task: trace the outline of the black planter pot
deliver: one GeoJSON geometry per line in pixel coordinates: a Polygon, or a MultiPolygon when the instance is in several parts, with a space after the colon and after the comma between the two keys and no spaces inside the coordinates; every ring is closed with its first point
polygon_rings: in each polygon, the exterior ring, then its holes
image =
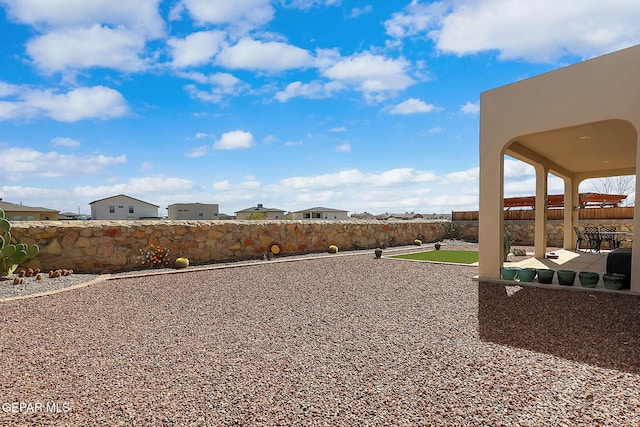
{"type": "Polygon", "coordinates": [[[381,257],[382,253],[382,249],[380,248],[376,248],[374,251],[376,259],[382,258],[381,257]]]}

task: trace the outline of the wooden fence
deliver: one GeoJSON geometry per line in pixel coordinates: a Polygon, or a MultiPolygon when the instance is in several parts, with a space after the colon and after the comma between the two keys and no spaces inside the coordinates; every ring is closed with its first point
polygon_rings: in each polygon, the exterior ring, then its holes
{"type": "MultiPolygon", "coordinates": [[[[634,219],[634,207],[610,207],[608,208],[587,208],[579,210],[579,220],[585,220],[616,219],[634,219]]],[[[504,220],[535,220],[535,210],[506,210],[504,213],[504,220]]],[[[452,214],[452,221],[477,221],[479,218],[479,211],[454,211],[452,214]]],[[[547,220],[564,220],[564,209],[547,209],[547,220]]]]}

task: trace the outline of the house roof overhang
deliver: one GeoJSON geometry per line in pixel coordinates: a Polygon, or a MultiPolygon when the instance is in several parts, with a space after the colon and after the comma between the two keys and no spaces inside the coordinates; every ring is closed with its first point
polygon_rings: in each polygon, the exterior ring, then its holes
{"type": "Polygon", "coordinates": [[[505,150],[505,154],[528,163],[536,163],[544,166],[556,175],[585,179],[593,177],[600,177],[630,175],[635,173],[637,135],[635,128],[632,124],[624,120],[612,119],[525,135],[515,137],[505,150]]]}

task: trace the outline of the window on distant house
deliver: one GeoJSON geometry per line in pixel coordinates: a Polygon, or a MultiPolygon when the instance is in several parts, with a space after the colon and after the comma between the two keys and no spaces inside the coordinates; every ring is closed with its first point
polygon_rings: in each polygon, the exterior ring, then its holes
{"type": "Polygon", "coordinates": [[[313,213],[312,216],[312,218],[319,219],[323,218],[322,217],[320,213],[313,213]]]}
{"type": "Polygon", "coordinates": [[[35,220],[35,216],[33,215],[27,215],[26,220],[31,221],[35,220]]]}
{"type": "Polygon", "coordinates": [[[13,220],[20,221],[18,220],[22,220],[22,216],[20,215],[14,215],[13,218],[13,220]]]}
{"type": "Polygon", "coordinates": [[[115,207],[114,205],[110,205],[109,208],[109,213],[115,213],[115,207]]]}
{"type": "Polygon", "coordinates": [[[132,213],[130,214],[134,213],[134,206],[129,206],[128,209],[129,209],[129,213],[132,213]]]}
{"type": "Polygon", "coordinates": [[[203,217],[204,215],[204,213],[201,209],[198,213],[199,218],[200,217],[203,217]]]}
{"type": "Polygon", "coordinates": [[[310,219],[311,217],[311,213],[304,213],[304,218],[306,219],[310,219]]]}

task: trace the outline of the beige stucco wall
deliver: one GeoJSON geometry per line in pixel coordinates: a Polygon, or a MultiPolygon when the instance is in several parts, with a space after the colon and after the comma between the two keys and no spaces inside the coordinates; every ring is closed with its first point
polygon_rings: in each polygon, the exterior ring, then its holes
{"type": "MultiPolygon", "coordinates": [[[[640,45],[561,69],[546,74],[481,93],[480,140],[480,230],[479,276],[486,279],[499,278],[499,271],[502,264],[502,247],[504,180],[504,154],[509,153],[509,146],[520,137],[591,123],[615,119],[625,121],[635,129],[640,129],[640,86],[637,77],[640,66],[640,45]]],[[[610,164],[611,170],[596,171],[592,174],[586,173],[575,174],[554,164],[552,159],[541,158],[534,152],[519,151],[536,170],[536,205],[543,206],[547,192],[546,177],[549,172],[558,173],[565,181],[565,200],[571,201],[581,180],[597,176],[611,176],[634,173],[640,160],[640,150],[627,153],[626,159],[635,159],[635,167],[628,168],[628,161],[621,166],[610,164]]],[[[632,292],[640,293],[640,251],[634,251],[632,266],[632,292]]],[[[545,227],[536,227],[536,256],[543,256],[547,237],[545,227]]],[[[545,209],[538,209],[538,224],[543,224],[545,220],[545,209]]],[[[577,221],[569,212],[565,216],[565,225],[571,225],[577,221]]],[[[563,246],[569,247],[572,236],[566,231],[563,246]]],[[[634,219],[634,225],[640,225],[640,215],[634,219]]],[[[633,149],[639,143],[636,139],[633,149]]],[[[640,180],[636,175],[636,185],[640,180]]]]}
{"type": "Polygon", "coordinates": [[[289,220],[271,221],[140,221],[74,221],[20,222],[12,223],[12,236],[20,243],[32,244],[37,242],[42,253],[22,266],[48,270],[54,268],[71,268],[78,272],[92,272],[96,273],[132,270],[150,266],[149,257],[162,256],[167,251],[166,259],[171,263],[178,257],[187,257],[195,264],[259,258],[274,241],[280,244],[283,255],[325,251],[331,243],[337,245],[341,251],[354,249],[356,242],[363,248],[373,248],[383,242],[394,240],[398,244],[410,244],[421,234],[427,242],[445,239],[448,223],[424,221],[397,222],[352,220],[342,221],[293,221],[289,220]]]}
{"type": "MultiPolygon", "coordinates": [[[[513,245],[520,245],[533,246],[535,238],[535,222],[531,220],[506,220],[504,223],[504,231],[509,231],[514,239],[513,245]]],[[[547,222],[545,231],[548,247],[563,247],[564,241],[564,220],[551,220],[547,222]]],[[[633,232],[634,228],[634,223],[632,219],[619,219],[615,220],[582,221],[578,223],[578,227],[613,225],[618,231],[633,232]]],[[[478,221],[456,221],[453,223],[459,238],[468,241],[477,241],[478,235],[478,221]]],[[[572,241],[571,248],[574,248],[576,240],[575,233],[572,241]]]]}

